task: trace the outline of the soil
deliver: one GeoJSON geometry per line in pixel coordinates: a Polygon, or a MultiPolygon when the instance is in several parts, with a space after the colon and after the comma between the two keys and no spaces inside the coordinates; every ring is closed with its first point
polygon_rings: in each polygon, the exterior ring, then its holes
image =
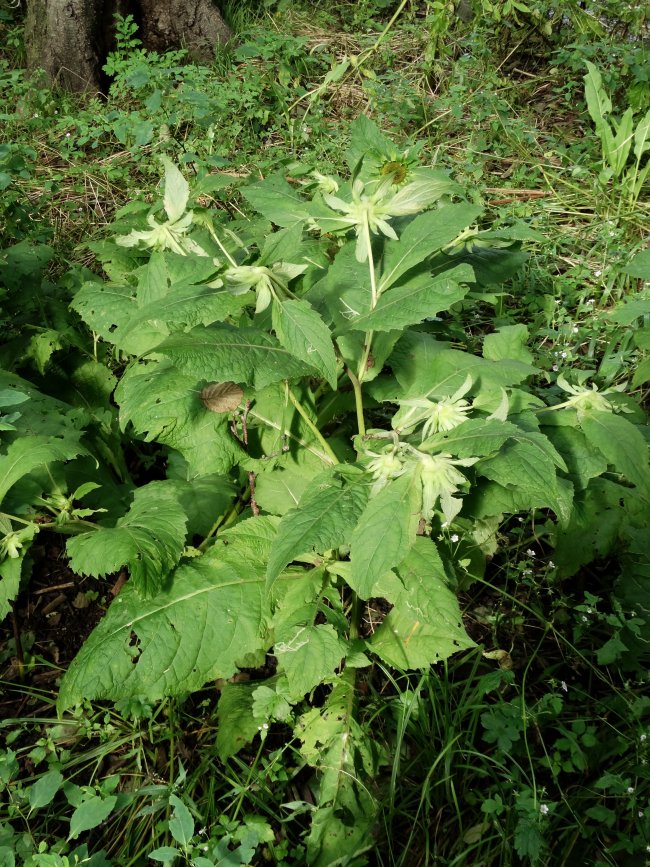
{"type": "Polygon", "coordinates": [[[15,706],[16,701],[23,705],[26,699],[25,685],[43,689],[53,689],[87,637],[97,624],[121,586],[125,576],[118,575],[102,580],[77,575],[69,568],[61,538],[56,533],[41,531],[38,544],[30,551],[33,562],[32,576],[28,585],[15,602],[13,613],[0,625],[0,682],[4,685],[0,690],[0,718],[19,716],[23,708],[15,706]],[[20,684],[22,688],[16,691],[16,699],[12,699],[10,684],[20,684]]]}

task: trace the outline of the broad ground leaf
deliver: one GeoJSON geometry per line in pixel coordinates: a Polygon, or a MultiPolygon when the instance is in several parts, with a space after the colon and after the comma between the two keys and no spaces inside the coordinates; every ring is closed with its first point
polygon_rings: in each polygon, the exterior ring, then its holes
{"type": "Polygon", "coordinates": [[[454,592],[450,589],[444,567],[432,540],[418,536],[413,547],[397,569],[397,576],[389,572],[378,581],[375,590],[376,595],[386,598],[393,606],[379,627],[369,639],[368,645],[384,662],[398,669],[420,669],[445,659],[457,652],[475,646],[463,626],[458,601],[454,592]]]}
{"type": "Polygon", "coordinates": [[[569,515],[564,513],[563,500],[559,497],[555,464],[546,452],[534,441],[523,439],[519,441],[511,441],[495,456],[476,465],[477,473],[495,481],[506,488],[516,488],[520,499],[530,504],[526,508],[539,508],[542,503],[551,508],[564,520],[568,520],[569,515]]]}
{"type": "Polygon", "coordinates": [[[557,566],[560,577],[567,577],[573,575],[584,565],[598,559],[607,557],[613,550],[618,541],[622,526],[630,521],[626,506],[626,496],[633,493],[630,489],[626,489],[607,479],[597,478],[591,480],[585,490],[578,492],[574,500],[571,518],[566,526],[557,528],[555,536],[555,547],[553,559],[557,566]]]}
{"type": "Polygon", "coordinates": [[[232,756],[253,740],[258,733],[259,723],[253,714],[253,692],[259,687],[257,682],[250,683],[225,683],[222,688],[217,709],[217,717],[219,724],[217,730],[216,745],[218,754],[222,761],[232,756]]]}
{"type": "Polygon", "coordinates": [[[518,427],[510,422],[504,421],[480,419],[468,419],[449,431],[445,432],[440,432],[430,437],[422,443],[421,449],[432,453],[447,452],[461,458],[467,458],[495,454],[507,440],[522,433],[518,427]]]}
{"type": "Polygon", "coordinates": [[[306,220],[309,216],[307,204],[280,174],[274,174],[259,182],[243,188],[241,192],[257,211],[277,226],[284,227],[289,227],[300,221],[306,220]]]}
{"type": "Polygon", "coordinates": [[[173,813],[168,823],[169,831],[176,842],[183,847],[187,847],[191,840],[194,834],[194,821],[188,808],[178,796],[172,794],[169,798],[169,804],[173,809],[173,813]]]}
{"type": "Polygon", "coordinates": [[[168,483],[172,487],[187,518],[187,534],[189,538],[197,534],[205,537],[217,519],[221,516],[225,516],[231,508],[238,493],[238,489],[232,480],[222,475],[212,475],[189,479],[172,478],[168,483]]]}
{"type": "Polygon", "coordinates": [[[4,454],[0,456],[0,502],[14,484],[35,469],[54,462],[65,461],[86,453],[85,449],[79,443],[79,433],[73,430],[57,438],[45,436],[23,436],[9,445],[4,454]]]}
{"type": "Polygon", "coordinates": [[[582,432],[575,427],[567,426],[546,427],[545,432],[566,463],[569,476],[576,489],[584,489],[588,484],[590,479],[597,477],[606,472],[608,464],[602,453],[595,446],[590,443],[582,432]]]}
{"type": "Polygon", "coordinates": [[[205,407],[200,398],[200,380],[193,375],[180,372],[167,361],[134,364],[127,369],[116,391],[115,397],[120,407],[120,420],[123,428],[130,422],[138,434],[145,436],[147,441],[157,441],[178,451],[186,459],[190,477],[228,472],[233,466],[246,460],[247,455],[230,430],[229,417],[211,412],[205,407]]]}
{"type": "Polygon", "coordinates": [[[263,619],[265,615],[263,566],[254,558],[247,558],[247,543],[234,541],[228,546],[216,546],[204,555],[177,569],[171,587],[144,601],[129,581],[111,605],[106,615],[87,640],[65,675],[60,689],[59,706],[61,711],[85,699],[105,698],[113,700],[141,695],[153,702],[167,695],[189,693],[218,678],[228,679],[236,672],[238,662],[266,648],[261,637],[263,619]]]}
{"type": "Polygon", "coordinates": [[[277,538],[272,550],[267,569],[267,578],[270,585],[287,565],[298,555],[315,551],[320,552],[346,544],[368,500],[369,486],[366,476],[360,471],[343,473],[336,468],[315,478],[305,492],[298,506],[287,513],[279,524],[277,538]]]}
{"type": "Polygon", "coordinates": [[[502,326],[496,332],[486,335],[483,344],[483,357],[495,361],[507,359],[516,360],[528,364],[533,363],[533,354],[526,348],[529,337],[528,328],[522,324],[502,326]]]}
{"type": "Polygon", "coordinates": [[[186,531],[186,516],[173,487],[164,482],[154,482],[136,490],[129,512],[119,520],[114,528],[100,528],[68,539],[67,548],[71,566],[77,573],[99,577],[115,571],[124,566],[128,566],[133,584],[140,592],[149,595],[159,590],[171,571],[178,563],[184,547],[186,531]]]}
{"type": "Polygon", "coordinates": [[[336,389],[337,379],[337,367],[336,358],[329,329],[315,310],[305,300],[274,301],[272,311],[273,327],[279,342],[297,358],[315,368],[334,390],[336,389]]]}
{"type": "Polygon", "coordinates": [[[153,251],[147,263],[136,270],[135,275],[137,279],[137,298],[138,306],[142,308],[169,295],[172,289],[177,286],[187,287],[191,285],[201,285],[211,281],[218,269],[211,257],[197,256],[185,256],[169,251],[153,251]]]}
{"type": "Polygon", "coordinates": [[[186,334],[172,335],[156,348],[156,352],[165,355],[181,372],[194,376],[196,380],[203,379],[210,381],[229,381],[253,385],[257,390],[279,380],[297,378],[309,373],[313,370],[297,359],[274,338],[262,331],[251,328],[237,328],[224,325],[203,328],[199,327],[186,334]]]}
{"type": "Polygon", "coordinates": [[[481,209],[470,204],[456,204],[423,213],[414,218],[403,231],[398,242],[387,242],[382,268],[382,272],[378,289],[382,292],[397,282],[401,276],[456,238],[459,233],[473,222],[480,213],[481,209]]]}
{"type": "Polygon", "coordinates": [[[56,770],[51,770],[39,778],[34,785],[30,787],[28,795],[30,810],[35,810],[50,804],[63,784],[64,778],[62,774],[56,770]]]}
{"type": "Polygon", "coordinates": [[[461,386],[469,374],[480,388],[504,387],[518,384],[536,372],[535,368],[522,362],[513,360],[490,361],[462,351],[451,349],[447,343],[437,341],[433,335],[423,332],[409,331],[401,338],[389,360],[390,365],[400,387],[399,396],[403,397],[430,397],[434,399],[452,394],[461,386]]]}
{"type": "Polygon", "coordinates": [[[620,415],[608,412],[592,412],[581,419],[580,425],[589,442],[601,452],[615,471],[622,473],[631,483],[637,486],[644,497],[650,498],[650,467],[648,461],[648,445],[640,431],[634,424],[620,415]]]}
{"type": "Polygon", "coordinates": [[[352,859],[354,855],[366,851],[372,844],[371,828],[375,817],[376,804],[366,785],[366,778],[374,773],[377,762],[373,743],[354,718],[354,686],[346,679],[340,679],[322,708],[314,708],[300,717],[295,732],[301,743],[300,752],[309,764],[315,767],[319,776],[318,809],[314,811],[311,830],[307,840],[307,864],[313,867],[327,867],[336,863],[343,857],[352,859]]]}
{"type": "Polygon", "coordinates": [[[78,313],[87,325],[109,343],[113,342],[112,336],[114,331],[127,326],[132,316],[136,315],[138,309],[134,291],[130,286],[105,284],[95,281],[85,283],[77,292],[70,306],[78,313]]]}
{"type": "Polygon", "coordinates": [[[327,682],[332,676],[346,653],[347,645],[338,635],[333,626],[327,624],[296,626],[282,635],[277,636],[274,648],[274,653],[278,661],[279,671],[286,676],[290,695],[297,700],[318,685],[327,682]]]}
{"type": "Polygon", "coordinates": [[[415,539],[421,512],[421,490],[419,474],[411,471],[388,483],[368,504],[353,532],[350,545],[351,568],[349,582],[356,593],[364,599],[370,598],[374,593],[375,585],[382,575],[400,563],[406,556],[415,539]]]}
{"type": "Polygon", "coordinates": [[[92,795],[82,802],[74,811],[70,820],[70,828],[68,840],[75,839],[82,833],[97,827],[107,818],[113,810],[117,802],[117,796],[113,795],[103,798],[97,795],[92,795]]]}
{"type": "Polygon", "coordinates": [[[229,317],[238,314],[247,301],[246,296],[235,296],[226,291],[220,291],[208,286],[187,285],[189,286],[176,286],[163,298],[154,301],[133,311],[127,321],[112,331],[107,339],[122,350],[134,355],[146,354],[172,332],[183,331],[198,325],[207,325],[225,320],[229,317]]]}
{"type": "Polygon", "coordinates": [[[473,270],[467,265],[460,265],[438,276],[418,275],[403,285],[394,287],[379,298],[378,304],[372,311],[349,320],[347,327],[352,330],[362,330],[389,331],[395,329],[401,329],[420,322],[450,308],[455,303],[463,299],[469,290],[468,285],[460,285],[473,280],[473,270]]]}

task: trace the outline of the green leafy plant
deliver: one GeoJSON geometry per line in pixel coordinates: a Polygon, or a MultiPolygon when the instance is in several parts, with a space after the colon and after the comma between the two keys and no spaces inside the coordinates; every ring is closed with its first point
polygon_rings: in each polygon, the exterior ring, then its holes
{"type": "Polygon", "coordinates": [[[602,83],[601,74],[595,65],[589,61],[585,61],[588,71],[584,78],[585,84],[585,96],[589,113],[594,123],[596,132],[601,142],[603,167],[600,178],[605,184],[611,179],[620,182],[622,191],[628,206],[635,206],[650,171],[650,160],[644,160],[645,155],[650,149],[650,109],[641,117],[635,118],[635,110],[629,106],[619,120],[612,116],[612,103],[602,83]],[[630,165],[629,160],[631,153],[634,158],[630,165]]]}
{"type": "MultiPolygon", "coordinates": [[[[385,760],[384,747],[357,715],[358,692],[374,660],[397,671],[419,670],[475,646],[463,625],[456,590],[482,578],[510,515],[535,513],[546,522],[560,574],[568,576],[618,544],[620,523],[604,538],[592,513],[604,502],[625,501],[628,526],[638,524],[650,494],[642,411],[621,392],[561,378],[550,388],[540,385],[523,324],[504,326],[484,338],[482,357],[456,348],[444,338],[455,309],[481,287],[490,257],[506,266],[519,263],[521,228],[484,231],[477,223],[482,212],[443,171],[418,166],[411,153],[399,153],[364,116],[352,124],[347,178],[317,174],[291,184],[279,173],[241,189],[258,218],[245,219],[199,205],[179,168],[164,158],[163,196],[151,208],[135,203],[120,212],[112,240],[93,245],[109,278],[86,280],[71,302],[120,376],[114,395],[123,435],[158,444],[161,477],[136,487],[123,471],[121,492],[106,478],[99,489],[76,481],[75,461],[112,453],[113,416],[77,415],[8,376],[6,389],[15,389],[9,425],[28,425],[30,401],[41,401],[54,429],[20,439],[10,427],[0,469],[4,485],[2,587],[6,606],[19,590],[25,549],[43,525],[71,535],[66,548],[75,572],[98,577],[125,567],[131,576],[62,679],[60,711],[90,699],[150,703],[221,681],[217,751],[226,760],[277,725],[292,731],[301,760],[316,772],[306,858],[319,866],[368,851],[378,806],[373,782],[385,760]],[[369,632],[363,629],[364,615],[377,599],[383,612],[369,632]],[[237,682],[240,669],[253,670],[251,681],[237,682]]],[[[168,830],[184,852],[194,852],[194,827],[178,797],[168,830]]],[[[486,730],[501,747],[518,736],[511,708],[484,717],[486,730]]],[[[542,845],[522,838],[516,846],[525,856],[542,845]]]]}

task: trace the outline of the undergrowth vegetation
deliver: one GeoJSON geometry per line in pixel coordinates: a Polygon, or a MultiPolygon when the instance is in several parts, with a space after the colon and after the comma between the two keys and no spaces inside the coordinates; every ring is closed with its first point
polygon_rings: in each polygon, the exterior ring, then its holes
{"type": "Polygon", "coordinates": [[[647,693],[650,631],[650,474],[647,409],[650,374],[650,64],[647,9],[641,4],[489,1],[267,2],[226,6],[236,36],[209,67],[192,65],[181,50],[160,55],[144,50],[132,19],[118,19],[107,94],[77,96],[35,87],[24,70],[21,21],[12,6],[0,4],[0,608],[5,640],[0,647],[0,866],[215,865],[638,865],[650,863],[650,699],[647,693]]]}

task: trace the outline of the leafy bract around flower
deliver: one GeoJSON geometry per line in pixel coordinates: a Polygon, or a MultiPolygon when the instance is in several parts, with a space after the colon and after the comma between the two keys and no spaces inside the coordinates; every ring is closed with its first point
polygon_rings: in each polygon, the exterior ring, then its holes
{"type": "Polygon", "coordinates": [[[614,412],[613,404],[604,396],[610,391],[610,388],[601,393],[593,382],[591,389],[579,386],[572,386],[561,374],[557,379],[558,386],[564,391],[571,395],[567,400],[562,403],[549,408],[555,410],[562,408],[570,408],[575,410],[579,420],[594,412],[614,412]]]}
{"type": "Polygon", "coordinates": [[[463,398],[471,388],[473,383],[472,377],[468,375],[463,384],[452,396],[443,398],[438,401],[432,401],[427,398],[420,398],[408,399],[400,401],[400,409],[393,419],[393,427],[401,432],[406,433],[412,432],[423,421],[422,440],[437,432],[451,430],[466,420],[468,414],[472,408],[471,404],[463,398]]]}
{"type": "Polygon", "coordinates": [[[323,199],[330,208],[343,214],[342,223],[354,228],[357,236],[356,257],[360,263],[367,260],[371,234],[382,234],[393,240],[398,240],[398,236],[388,221],[393,217],[414,215],[430,206],[445,193],[451,191],[437,178],[419,177],[396,189],[393,176],[389,174],[379,182],[364,182],[357,178],[353,183],[350,202],[328,193],[324,194],[323,199]]]}
{"type": "Polygon", "coordinates": [[[226,289],[233,295],[240,295],[253,288],[257,294],[256,313],[260,313],[268,307],[274,297],[282,299],[288,295],[288,284],[290,280],[305,272],[308,266],[282,262],[278,262],[269,267],[256,265],[238,265],[227,268],[223,275],[226,289]]]}
{"type": "Polygon", "coordinates": [[[373,485],[371,489],[371,497],[378,493],[386,484],[390,480],[397,478],[405,472],[405,463],[398,455],[395,449],[385,453],[366,452],[366,454],[372,458],[365,469],[372,474],[373,480],[373,485]]]}
{"type": "Polygon", "coordinates": [[[420,466],[422,489],[422,512],[425,519],[430,519],[438,502],[446,521],[450,522],[455,518],[462,506],[462,500],[453,496],[468,484],[468,478],[455,467],[469,467],[478,461],[477,457],[460,459],[454,459],[451,454],[426,455],[420,453],[420,466]]]}
{"type": "Polygon", "coordinates": [[[169,250],[180,255],[186,255],[193,250],[194,245],[187,236],[193,220],[193,212],[188,212],[175,222],[167,221],[159,224],[153,215],[146,217],[151,229],[142,231],[132,230],[129,234],[116,237],[116,244],[125,247],[131,247],[142,246],[157,251],[169,250]]]}
{"type": "Polygon", "coordinates": [[[186,209],[189,199],[189,185],[179,170],[166,156],[161,159],[165,167],[165,175],[163,201],[164,209],[168,220],[160,224],[151,213],[146,220],[152,229],[141,231],[133,230],[128,235],[116,236],[116,244],[127,247],[141,246],[158,251],[171,250],[180,255],[191,253],[207,255],[198,245],[187,236],[193,221],[193,212],[186,209]]]}

